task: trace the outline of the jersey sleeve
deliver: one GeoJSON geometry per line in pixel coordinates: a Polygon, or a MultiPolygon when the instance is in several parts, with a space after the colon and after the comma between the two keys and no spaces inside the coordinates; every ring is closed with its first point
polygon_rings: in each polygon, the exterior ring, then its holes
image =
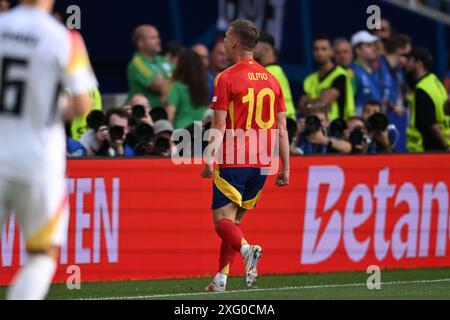
{"type": "Polygon", "coordinates": [[[79,33],[73,31],[69,33],[70,37],[70,51],[68,63],[65,68],[64,79],[65,84],[69,91],[73,95],[79,95],[88,93],[93,90],[98,86],[98,83],[91,66],[86,47],[84,41],[79,33]]]}
{"type": "Polygon", "coordinates": [[[214,95],[211,106],[211,109],[215,110],[219,110],[228,111],[228,108],[231,101],[230,98],[230,92],[229,83],[227,77],[221,73],[216,76],[214,84],[214,95]]]}

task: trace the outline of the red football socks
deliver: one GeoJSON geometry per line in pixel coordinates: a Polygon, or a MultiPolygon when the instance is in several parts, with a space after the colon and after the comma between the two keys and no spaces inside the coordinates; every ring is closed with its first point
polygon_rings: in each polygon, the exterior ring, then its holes
{"type": "MultiPolygon", "coordinates": [[[[219,266],[219,271],[217,272],[224,274],[229,275],[230,269],[231,266],[234,260],[237,253],[237,251],[232,248],[226,243],[222,240],[220,249],[219,266]]],[[[235,224],[239,229],[240,229],[240,224],[235,224]]]]}
{"type": "Polygon", "coordinates": [[[217,233],[224,243],[229,245],[234,251],[240,252],[241,246],[246,243],[247,243],[243,237],[241,229],[237,226],[230,220],[225,219],[220,221],[217,225],[216,229],[217,233]]]}

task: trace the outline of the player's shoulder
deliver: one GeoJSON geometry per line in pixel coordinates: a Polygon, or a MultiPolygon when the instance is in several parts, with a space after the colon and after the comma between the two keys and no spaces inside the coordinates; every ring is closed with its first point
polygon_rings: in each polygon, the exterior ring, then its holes
{"type": "Polygon", "coordinates": [[[227,69],[223,71],[218,73],[215,77],[214,82],[214,86],[217,86],[220,81],[220,83],[229,82],[230,77],[231,73],[230,66],[230,68],[227,69]]]}

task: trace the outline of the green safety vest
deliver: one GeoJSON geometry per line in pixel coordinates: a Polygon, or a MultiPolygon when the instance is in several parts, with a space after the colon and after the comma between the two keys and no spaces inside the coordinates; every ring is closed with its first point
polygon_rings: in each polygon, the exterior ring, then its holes
{"type": "MultiPolygon", "coordinates": [[[[344,119],[348,119],[355,114],[355,103],[351,80],[348,71],[343,68],[337,65],[332,72],[324,79],[320,82],[320,76],[318,71],[311,74],[305,79],[303,84],[305,92],[309,98],[314,99],[318,98],[324,90],[331,88],[334,81],[340,76],[345,76],[346,82],[346,104],[344,108],[344,119]]],[[[338,102],[334,101],[330,106],[330,110],[328,116],[330,122],[338,118],[339,118],[339,109],[338,102]]]]}
{"type": "Polygon", "coordinates": [[[420,131],[415,127],[416,121],[416,111],[415,94],[418,89],[420,89],[426,92],[433,102],[435,109],[437,123],[448,144],[450,144],[450,116],[446,116],[444,112],[444,105],[448,98],[447,93],[441,81],[437,77],[436,75],[430,73],[430,74],[426,76],[417,84],[413,93],[410,97],[411,114],[410,115],[410,124],[407,130],[407,147],[410,152],[424,152],[423,141],[423,137],[420,131]]]}

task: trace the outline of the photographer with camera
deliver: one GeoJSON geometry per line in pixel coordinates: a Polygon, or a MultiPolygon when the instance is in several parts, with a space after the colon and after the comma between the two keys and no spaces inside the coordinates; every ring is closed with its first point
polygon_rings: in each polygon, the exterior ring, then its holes
{"type": "Polygon", "coordinates": [[[172,123],[167,120],[160,120],[154,123],[154,134],[151,152],[148,154],[151,155],[165,157],[169,157],[175,149],[176,147],[172,139],[172,134],[174,130],[172,123]]]}
{"type": "Polygon", "coordinates": [[[132,107],[131,112],[132,117],[130,121],[130,132],[126,139],[126,144],[133,148],[135,156],[141,156],[148,155],[152,147],[151,144],[154,134],[153,123],[152,118],[149,113],[150,109],[147,108],[143,105],[136,105],[132,107]]]}
{"type": "MultiPolygon", "coordinates": [[[[299,153],[307,155],[312,154],[325,154],[329,153],[348,154],[352,151],[351,144],[344,140],[344,127],[339,134],[339,130],[335,130],[335,132],[330,132],[329,128],[326,108],[314,108],[309,111],[306,119],[299,120],[298,125],[297,135],[294,139],[291,150],[292,150],[294,154],[299,153]]],[[[340,120],[334,120],[332,124],[338,121],[340,120]]]]}
{"type": "Polygon", "coordinates": [[[395,150],[399,137],[399,133],[394,124],[389,124],[389,120],[387,116],[381,112],[382,108],[381,103],[374,100],[366,102],[363,109],[363,119],[365,123],[366,132],[369,139],[369,143],[367,152],[370,154],[381,153],[391,153],[395,150]]]}
{"type": "Polygon", "coordinates": [[[134,156],[134,149],[124,142],[129,132],[129,123],[130,119],[128,113],[122,109],[111,109],[105,115],[100,111],[95,110],[90,113],[87,118],[87,122],[90,130],[83,135],[80,141],[86,149],[88,156],[102,156],[106,157],[127,156],[134,156]]]}
{"type": "Polygon", "coordinates": [[[347,120],[347,128],[344,135],[346,139],[351,145],[351,154],[367,154],[368,147],[369,143],[369,139],[366,133],[365,124],[364,119],[355,115],[347,120]]]}

